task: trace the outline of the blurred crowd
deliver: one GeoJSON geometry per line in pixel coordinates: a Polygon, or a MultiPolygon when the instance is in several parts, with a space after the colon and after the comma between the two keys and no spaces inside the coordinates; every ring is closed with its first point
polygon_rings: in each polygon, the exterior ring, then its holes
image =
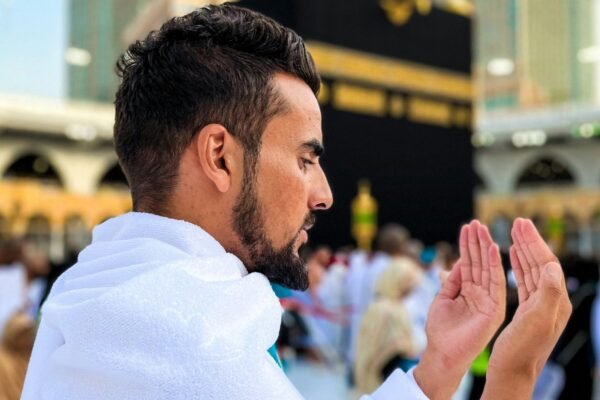
{"type": "MultiPolygon", "coordinates": [[[[391,224],[380,228],[373,251],[368,252],[347,247],[333,251],[324,245],[305,254],[309,271],[310,286],[309,291],[282,293],[280,297],[285,310],[279,344],[280,353],[285,366],[286,360],[303,358],[333,366],[343,364],[347,373],[348,383],[355,393],[373,392],[396,367],[407,371],[417,363],[427,343],[426,328],[428,309],[452,267],[459,257],[457,249],[445,241],[432,246],[426,246],[400,225],[391,224]]],[[[598,264],[595,260],[566,255],[561,260],[567,276],[567,283],[574,309],[573,316],[538,381],[534,395],[534,399],[600,398],[593,395],[600,340],[600,307],[595,306],[598,281],[598,264]]],[[[479,399],[483,390],[492,341],[475,361],[453,399],[479,399]]],[[[506,323],[511,319],[517,306],[516,284],[507,256],[503,255],[503,263],[509,284],[506,323]]]]}
{"type": "MultiPolygon", "coordinates": [[[[417,363],[427,343],[426,328],[428,310],[450,270],[459,257],[456,247],[444,242],[427,247],[401,225],[389,224],[380,229],[372,251],[367,252],[350,247],[343,247],[333,251],[327,245],[305,250],[302,255],[307,264],[310,286],[306,292],[298,292],[274,285],[274,289],[285,309],[278,344],[278,352],[284,367],[299,360],[345,370],[348,386],[356,393],[372,392],[396,367],[407,371],[417,363]]],[[[11,239],[0,242],[0,400],[19,399],[27,365],[32,349],[40,306],[57,276],[76,260],[71,259],[60,265],[51,265],[43,253],[24,240],[11,239]]],[[[571,320],[545,368],[536,387],[534,399],[600,398],[593,396],[597,362],[600,358],[600,301],[596,301],[598,281],[598,264],[595,260],[566,255],[561,260],[567,276],[567,284],[574,310],[571,320]]],[[[454,398],[463,400],[479,398],[484,385],[489,353],[493,341],[473,364],[454,398]]],[[[507,322],[517,306],[516,288],[507,257],[503,262],[509,284],[507,322]]]]}
{"type": "Polygon", "coordinates": [[[39,307],[46,292],[47,284],[46,279],[50,271],[50,266],[44,255],[26,242],[21,240],[12,239],[0,242],[0,394],[0,400],[14,400],[19,399],[29,359],[33,346],[36,329],[35,321],[39,313],[39,307]]]}

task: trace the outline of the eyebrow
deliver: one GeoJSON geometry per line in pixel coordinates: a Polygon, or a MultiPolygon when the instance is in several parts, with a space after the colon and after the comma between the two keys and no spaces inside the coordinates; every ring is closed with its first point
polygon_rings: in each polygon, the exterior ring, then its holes
{"type": "Polygon", "coordinates": [[[316,139],[313,139],[309,141],[302,144],[301,147],[307,149],[312,152],[315,156],[319,157],[320,156],[324,153],[324,147],[322,143],[316,139]]]}

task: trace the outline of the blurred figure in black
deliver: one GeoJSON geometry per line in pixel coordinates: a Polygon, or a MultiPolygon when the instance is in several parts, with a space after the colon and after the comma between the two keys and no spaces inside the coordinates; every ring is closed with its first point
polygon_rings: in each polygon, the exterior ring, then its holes
{"type": "Polygon", "coordinates": [[[565,384],[559,399],[592,399],[594,370],[596,363],[593,348],[591,330],[592,309],[596,296],[598,280],[598,264],[595,260],[574,256],[566,258],[563,262],[567,285],[573,307],[573,313],[550,359],[553,362],[563,367],[565,374],[565,384]]]}

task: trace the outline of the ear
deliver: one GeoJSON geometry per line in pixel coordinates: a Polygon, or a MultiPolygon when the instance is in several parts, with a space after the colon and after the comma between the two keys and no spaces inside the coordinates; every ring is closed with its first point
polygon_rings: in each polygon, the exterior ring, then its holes
{"type": "Polygon", "coordinates": [[[237,145],[236,141],[226,128],[218,124],[209,124],[202,128],[196,138],[195,147],[201,168],[208,179],[212,181],[218,191],[224,193],[228,191],[232,184],[232,176],[236,165],[235,160],[237,145]]]}

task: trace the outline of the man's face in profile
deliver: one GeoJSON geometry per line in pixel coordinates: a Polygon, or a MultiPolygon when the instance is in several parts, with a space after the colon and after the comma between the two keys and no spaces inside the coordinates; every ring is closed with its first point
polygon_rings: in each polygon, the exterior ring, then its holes
{"type": "Polygon", "coordinates": [[[287,105],[287,109],[273,118],[267,126],[263,135],[259,157],[254,171],[245,171],[241,190],[234,209],[234,227],[249,255],[249,260],[245,260],[249,270],[263,273],[270,281],[292,289],[305,290],[308,286],[307,269],[299,255],[299,248],[308,241],[308,231],[315,222],[313,211],[327,209],[332,205],[332,193],[318,159],[322,151],[321,115],[317,100],[308,86],[300,80],[284,74],[278,74],[273,78],[276,89],[287,105]]]}

